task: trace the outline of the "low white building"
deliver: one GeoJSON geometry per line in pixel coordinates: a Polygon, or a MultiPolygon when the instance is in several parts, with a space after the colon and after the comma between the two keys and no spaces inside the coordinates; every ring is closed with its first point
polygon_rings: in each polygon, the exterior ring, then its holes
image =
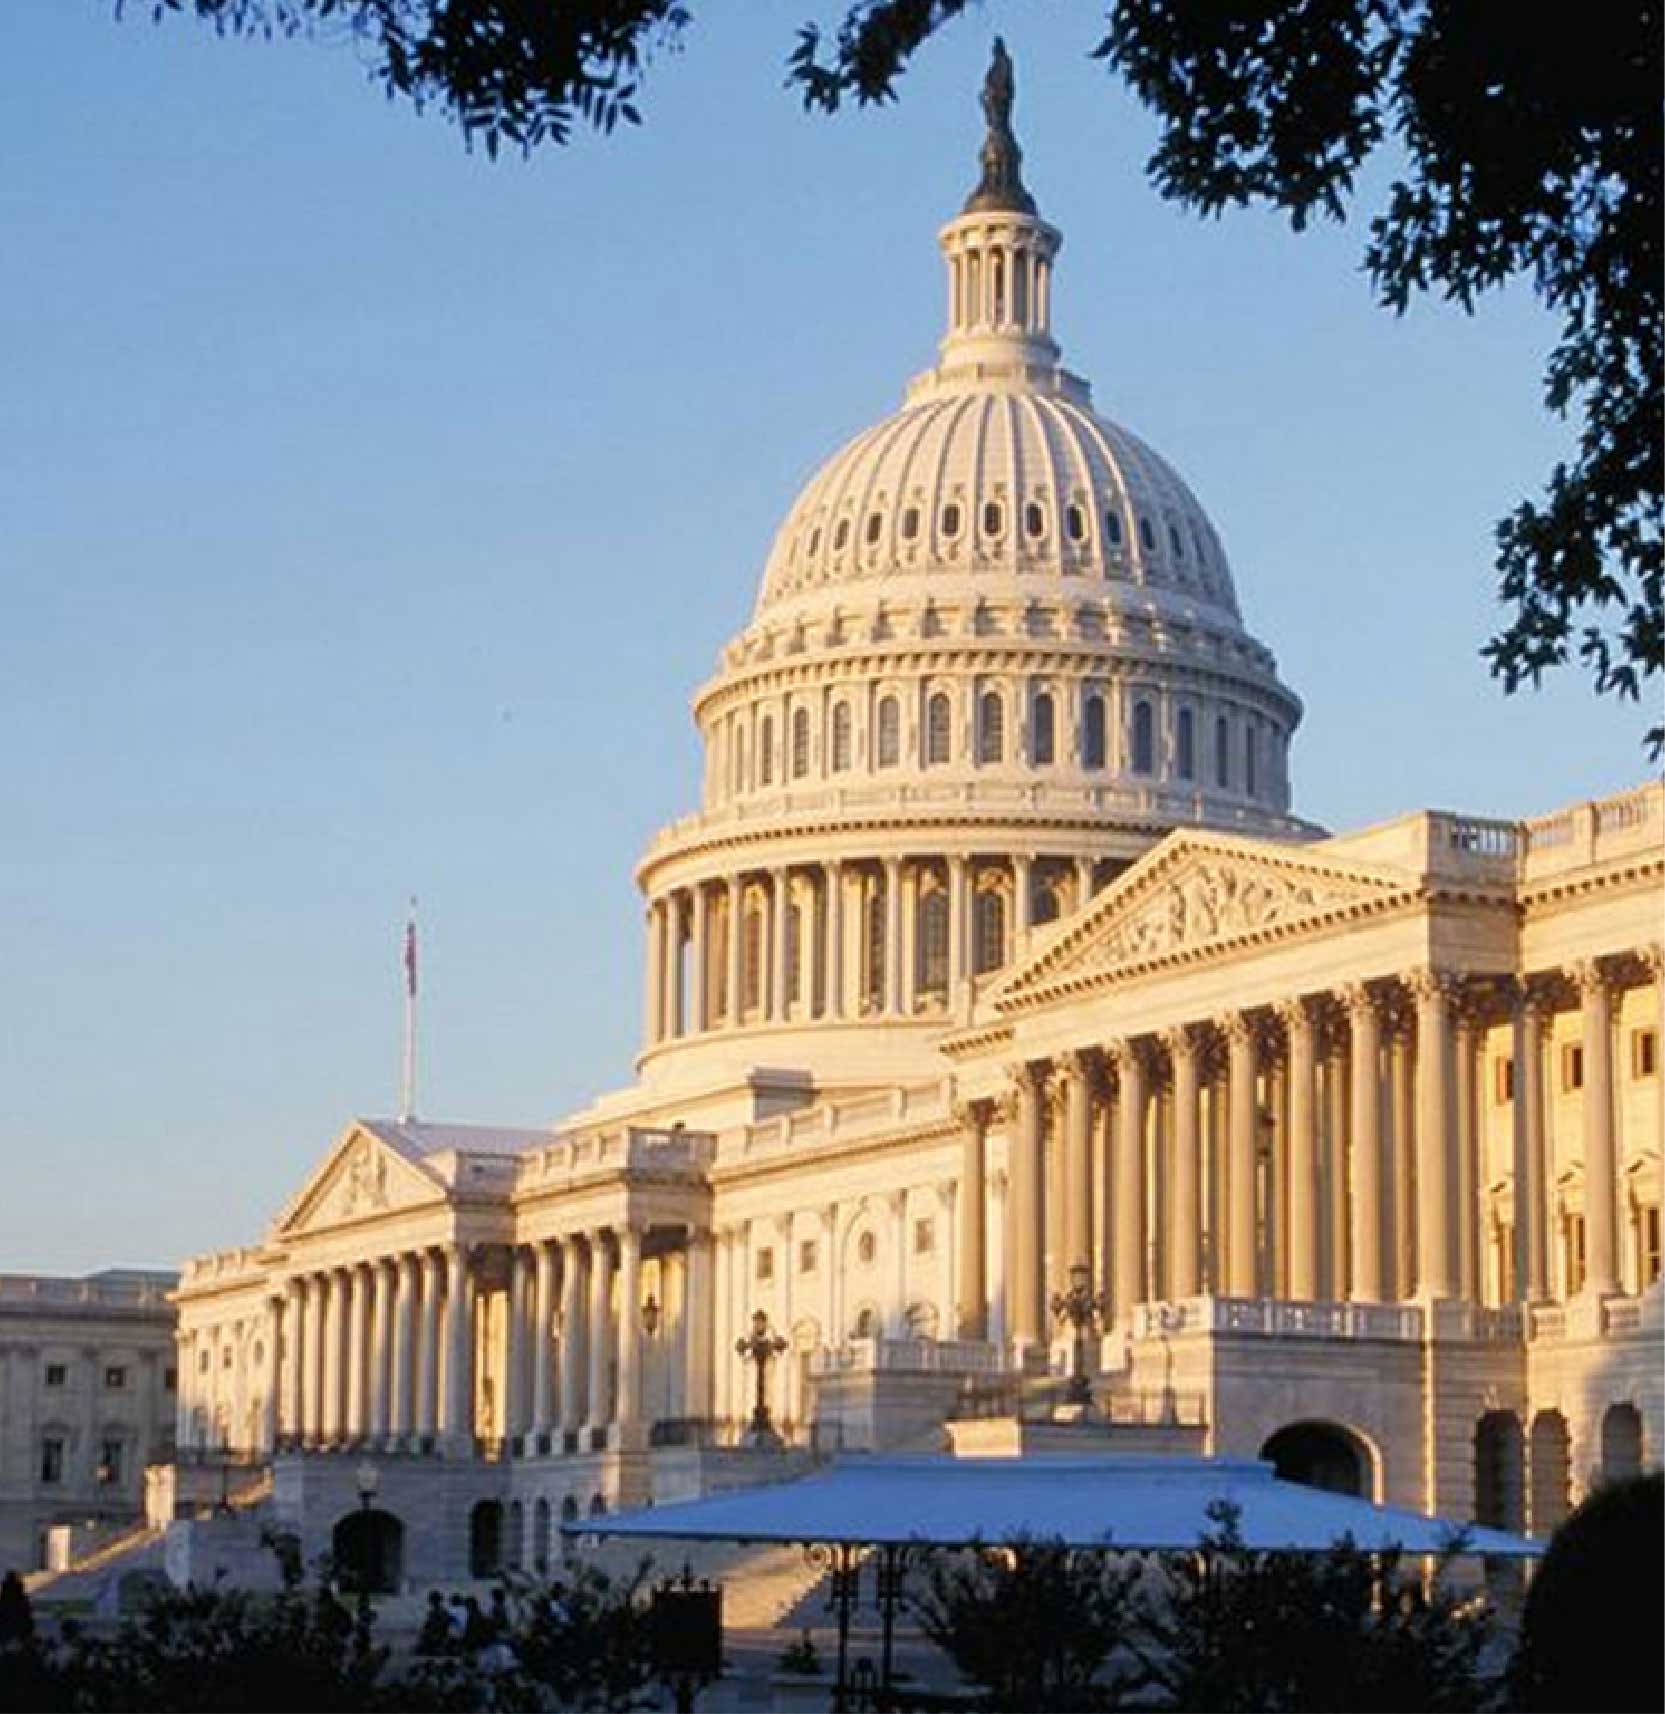
{"type": "Polygon", "coordinates": [[[950,315],[937,366],[911,383],[903,408],[837,452],[794,503],[768,557],[756,609],[694,701],[706,757],[700,808],[656,837],[636,872],[646,900],[645,1024],[637,1082],[548,1130],[369,1119],[351,1124],[257,1246],[192,1261],[180,1285],[180,1440],[273,1454],[276,1507],[316,1549],[355,1506],[355,1470],[374,1453],[389,1565],[421,1578],[546,1556],[559,1517],[749,1479],[773,1454],[742,1448],[755,1371],[734,1350],[759,1311],[786,1348],[765,1373],[774,1422],[791,1443],[933,1446],[951,1413],[1037,1407],[1071,1343],[1051,1305],[1079,1266],[1103,1307],[1092,1355],[1098,1409],[1125,1442],[1255,1456],[1372,1498],[1514,1528],[1549,1526],[1599,1472],[1658,1458],[1662,793],[1657,786],[1518,823],[1427,812],[1335,837],[1293,815],[1288,751],[1301,706],[1244,622],[1222,541],[1182,478],[1135,435],[1094,413],[1087,384],[1062,367],[1049,316],[1059,233],[1036,215],[1007,125],[995,122],[972,198],[942,232],[950,315]]]}

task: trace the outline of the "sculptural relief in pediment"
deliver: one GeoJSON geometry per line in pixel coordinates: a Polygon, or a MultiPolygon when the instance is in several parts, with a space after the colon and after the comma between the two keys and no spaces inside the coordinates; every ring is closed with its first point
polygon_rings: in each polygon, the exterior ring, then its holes
{"type": "Polygon", "coordinates": [[[434,1200],[440,1192],[421,1172],[368,1132],[359,1131],[345,1142],[330,1159],[283,1227],[290,1232],[319,1229],[434,1200]]]}

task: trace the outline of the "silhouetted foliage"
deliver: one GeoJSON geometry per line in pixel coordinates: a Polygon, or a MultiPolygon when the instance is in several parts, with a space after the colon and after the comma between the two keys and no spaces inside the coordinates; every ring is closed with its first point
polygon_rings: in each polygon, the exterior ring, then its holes
{"type": "Polygon", "coordinates": [[[1222,1501],[1209,1509],[1214,1525],[1195,1553],[1163,1555],[1146,1587],[1139,1632],[1144,1660],[1171,1707],[1222,1711],[1323,1711],[1343,1708],[1365,1714],[1420,1710],[1468,1710],[1486,1706],[1496,1689],[1481,1664],[1493,1637],[1492,1617],[1483,1598],[1451,1589],[1448,1579],[1458,1540],[1429,1580],[1403,1566],[1399,1552],[1367,1553],[1345,1538],[1325,1553],[1249,1550],[1242,1541],[1237,1510],[1222,1501]]]}
{"type": "Polygon", "coordinates": [[[984,1691],[983,1707],[1001,1710],[1079,1710],[1112,1708],[1140,1674],[1126,1650],[1138,1569],[1099,1552],[1076,1552],[1057,1542],[1016,1539],[1002,1546],[935,1557],[927,1567],[924,1587],[908,1602],[926,1636],[949,1656],[962,1676],[984,1691]]]}
{"type": "Polygon", "coordinates": [[[1511,1674],[1511,1705],[1532,1714],[1601,1709],[1618,1713],[1665,1708],[1665,1671],[1659,1641],[1660,1616],[1665,1602],[1665,1478],[1658,1471],[1597,1488],[1556,1530],[1530,1587],[1522,1618],[1520,1644],[1511,1674]]]}

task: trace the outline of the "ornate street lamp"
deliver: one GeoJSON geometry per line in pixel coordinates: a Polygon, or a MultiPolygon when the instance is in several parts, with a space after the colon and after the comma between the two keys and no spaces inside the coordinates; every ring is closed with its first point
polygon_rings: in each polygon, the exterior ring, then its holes
{"type": "Polygon", "coordinates": [[[379,1486],[379,1469],[371,1461],[365,1460],[357,1467],[355,1478],[361,1509],[361,1540],[356,1621],[356,1643],[360,1653],[367,1653],[369,1648],[371,1618],[370,1589],[373,1573],[373,1528],[371,1516],[379,1486]]]}
{"type": "Polygon", "coordinates": [[[787,1350],[787,1339],[770,1333],[767,1313],[761,1309],[753,1313],[751,1334],[736,1341],[737,1356],[756,1365],[755,1400],[750,1426],[750,1436],[754,1444],[760,1446],[779,1446],[780,1439],[773,1427],[765,1391],[767,1363],[787,1350]]]}
{"type": "Polygon", "coordinates": [[[1072,1370],[1066,1393],[1067,1404],[1086,1410],[1091,1408],[1091,1389],[1087,1371],[1087,1346],[1090,1335],[1108,1307],[1106,1298],[1092,1289],[1090,1267],[1085,1263],[1076,1263],[1070,1269],[1068,1290],[1052,1295],[1051,1306],[1054,1317],[1061,1321],[1067,1321],[1073,1330],[1073,1351],[1072,1370]]]}

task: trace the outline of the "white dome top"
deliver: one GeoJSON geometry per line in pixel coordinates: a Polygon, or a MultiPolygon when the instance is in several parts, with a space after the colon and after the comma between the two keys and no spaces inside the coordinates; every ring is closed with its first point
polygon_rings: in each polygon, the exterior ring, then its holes
{"type": "Polygon", "coordinates": [[[811,479],[793,505],[769,555],[757,609],[759,620],[836,588],[850,596],[929,596],[964,577],[988,585],[1050,584],[1033,592],[1060,595],[1059,579],[1077,595],[1105,598],[1123,590],[1139,608],[1213,609],[1212,617],[1235,625],[1238,615],[1232,580],[1218,536],[1188,486],[1167,462],[1136,436],[1090,411],[1082,384],[1054,371],[1051,385],[945,384],[933,375],[904,409],[854,438],[811,479]]]}

